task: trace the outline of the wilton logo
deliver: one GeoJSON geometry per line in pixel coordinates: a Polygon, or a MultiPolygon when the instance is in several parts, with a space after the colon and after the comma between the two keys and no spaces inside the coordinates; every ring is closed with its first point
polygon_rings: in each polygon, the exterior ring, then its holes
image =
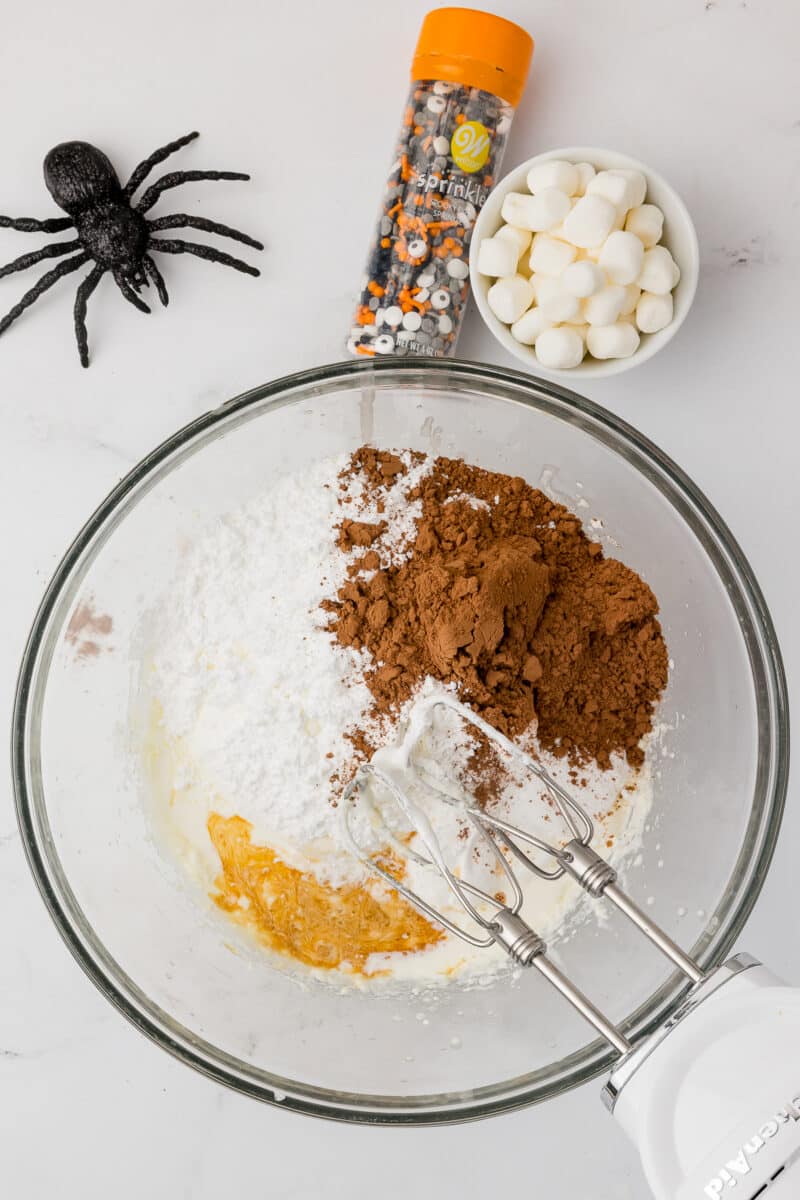
{"type": "Polygon", "coordinates": [[[722,1167],[704,1188],[704,1195],[712,1200],[721,1196],[726,1188],[731,1189],[737,1186],[738,1180],[750,1173],[752,1159],[763,1149],[767,1142],[777,1135],[783,1126],[800,1121],[800,1097],[796,1097],[761,1126],[755,1134],[739,1148],[738,1153],[722,1167]]]}
{"type": "Polygon", "coordinates": [[[466,173],[474,173],[484,166],[488,158],[490,149],[490,139],[488,131],[480,121],[467,121],[458,126],[451,139],[451,155],[457,166],[466,173]]]}

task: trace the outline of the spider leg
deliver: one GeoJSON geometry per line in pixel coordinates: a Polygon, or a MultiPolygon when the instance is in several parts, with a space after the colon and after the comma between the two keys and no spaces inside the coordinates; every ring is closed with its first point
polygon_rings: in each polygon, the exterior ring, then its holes
{"type": "Polygon", "coordinates": [[[230,266],[239,271],[255,276],[260,276],[260,271],[249,264],[212,247],[184,241],[155,238],[150,241],[150,249],[176,254],[183,253],[189,253],[206,260],[230,266]]]}
{"type": "Polygon", "coordinates": [[[11,324],[47,290],[63,277],[86,263],[90,257],[88,253],[82,253],[72,258],[64,261],[54,268],[43,275],[37,282],[7,314],[0,321],[0,334],[4,333],[11,324]]]}
{"type": "Polygon", "coordinates": [[[51,244],[40,249],[22,256],[0,268],[0,278],[25,269],[38,263],[48,258],[58,257],[81,249],[81,243],[78,239],[74,241],[51,244]]]}
{"type": "Polygon", "coordinates": [[[260,242],[237,230],[220,223],[200,217],[180,213],[161,217],[149,222],[149,226],[152,231],[159,231],[169,229],[190,227],[228,237],[259,250],[264,250],[264,245],[260,242]]]}
{"type": "Polygon", "coordinates": [[[124,189],[124,196],[130,197],[154,167],[163,161],[173,153],[200,136],[196,130],[156,150],[136,167],[124,189]]]}
{"type": "Polygon", "coordinates": [[[28,218],[12,218],[0,215],[0,228],[9,228],[23,232],[42,232],[51,233],[63,231],[73,226],[73,221],[69,218],[54,218],[43,220],[28,218]]]}
{"type": "Polygon", "coordinates": [[[83,281],[77,291],[74,308],[74,326],[81,364],[85,368],[89,366],[88,337],[85,318],[89,299],[106,270],[102,265],[97,265],[83,281]]]}
{"type": "Polygon", "coordinates": [[[127,279],[122,274],[119,270],[114,270],[113,276],[124,298],[140,311],[144,313],[148,314],[152,311],[147,304],[140,299],[127,279]]]}
{"type": "Polygon", "coordinates": [[[216,171],[198,171],[194,170],[170,173],[162,177],[146,189],[136,207],[138,211],[144,213],[154,205],[163,191],[187,182],[207,180],[217,181],[222,180],[238,180],[247,181],[251,177],[247,174],[234,172],[216,171]]]}
{"type": "Polygon", "coordinates": [[[169,304],[169,298],[164,279],[156,264],[149,255],[145,255],[143,261],[144,269],[149,279],[154,285],[162,305],[165,307],[169,304]]]}

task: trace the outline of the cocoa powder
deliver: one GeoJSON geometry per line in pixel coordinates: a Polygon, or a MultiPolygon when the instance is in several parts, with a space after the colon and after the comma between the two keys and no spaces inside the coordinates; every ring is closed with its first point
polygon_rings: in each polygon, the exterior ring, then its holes
{"type": "MultiPolygon", "coordinates": [[[[613,753],[624,753],[634,766],[642,763],[641,738],[650,730],[654,706],[667,681],[667,652],[656,616],[659,604],[647,584],[624,564],[604,556],[601,546],[585,537],[577,516],[519,478],[490,472],[454,459],[436,458],[432,470],[406,498],[421,501],[422,512],[404,562],[384,563],[380,551],[384,525],[345,518],[339,529],[340,549],[364,548],[368,552],[350,564],[350,578],[324,606],[330,614],[329,628],[341,644],[369,652],[373,664],[365,674],[378,714],[392,714],[428,675],[456,685],[461,698],[508,736],[518,736],[535,722],[539,745],[578,764],[592,759],[606,768],[613,753]]],[[[365,447],[353,455],[342,484],[357,473],[379,512],[388,487],[404,487],[405,466],[399,456],[365,447]]]]}

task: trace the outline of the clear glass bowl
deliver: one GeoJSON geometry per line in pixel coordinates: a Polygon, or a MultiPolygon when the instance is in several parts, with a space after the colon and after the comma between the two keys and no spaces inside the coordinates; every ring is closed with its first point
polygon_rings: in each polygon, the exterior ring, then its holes
{"type": "MultiPolygon", "coordinates": [[[[421,365],[387,362],[330,365],[268,384],[196,420],[153,452],[107,498],[68,550],[42,602],[22,664],[14,722],[14,769],[20,824],[33,872],[54,920],[77,959],[106,996],[142,1031],[193,1067],[243,1092],[305,1112],[356,1121],[426,1123],[481,1116],[542,1100],[593,1076],[611,1062],[610,1053],[534,971],[484,988],[382,996],[298,981],[245,941],[204,895],[195,894],[153,839],[129,719],[135,691],[138,623],[164,592],[181,549],[219,516],[257,494],[270,474],[301,470],[319,457],[351,450],[364,442],[438,452],[525,477],[585,515],[601,517],[608,549],[645,576],[657,595],[674,668],[659,718],[671,729],[656,773],[654,809],[639,861],[628,873],[627,886],[674,937],[706,966],[720,961],[741,929],[763,882],[780,824],[787,774],[787,718],[783,675],[773,627],[756,582],[734,539],[706,500],[672,462],[626,424],[561,387],[498,368],[448,362],[421,365]],[[79,654],[68,628],[77,608],[86,602],[113,619],[113,629],[97,635],[97,653],[79,654]]],[[[601,923],[585,923],[557,950],[560,964],[634,1038],[665,1018],[686,990],[662,958],[612,912],[601,923]]]]}

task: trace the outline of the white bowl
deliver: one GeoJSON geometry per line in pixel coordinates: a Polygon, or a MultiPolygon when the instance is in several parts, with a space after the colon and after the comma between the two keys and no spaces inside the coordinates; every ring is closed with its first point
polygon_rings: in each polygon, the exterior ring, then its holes
{"type": "Polygon", "coordinates": [[[471,287],[484,322],[504,348],[530,370],[571,379],[611,376],[627,370],[649,359],[672,339],[687,316],[695,295],[699,273],[699,250],[697,236],[690,214],[680,196],[661,176],[639,160],[617,152],[593,147],[565,147],[540,154],[520,164],[496,185],[480,213],[474,229],[470,258],[471,287]],[[640,345],[635,354],[623,359],[597,360],[587,356],[581,364],[571,369],[546,368],[537,358],[533,348],[522,344],[513,337],[508,326],[501,322],[490,309],[487,296],[492,280],[477,271],[478,250],[482,240],[494,235],[502,225],[501,207],[508,192],[527,191],[526,176],[533,165],[552,159],[591,163],[598,171],[619,168],[640,170],[648,180],[646,202],[655,204],[663,211],[665,219],[662,242],[671,252],[681,271],[681,278],[673,293],[674,307],[673,321],[660,332],[642,335],[640,345]]]}

